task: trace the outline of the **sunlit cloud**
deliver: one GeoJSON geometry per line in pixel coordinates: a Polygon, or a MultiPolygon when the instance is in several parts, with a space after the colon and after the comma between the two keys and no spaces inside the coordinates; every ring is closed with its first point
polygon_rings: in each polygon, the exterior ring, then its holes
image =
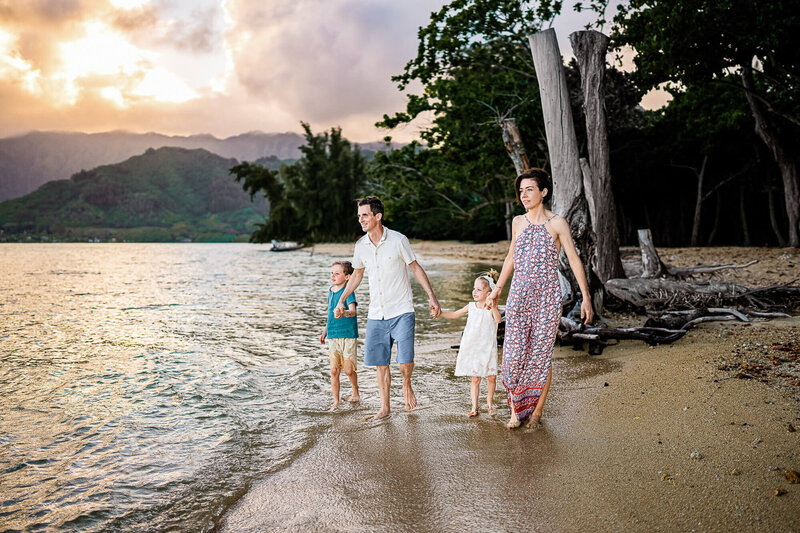
{"type": "Polygon", "coordinates": [[[147,72],[143,80],[131,93],[138,96],[148,97],[161,102],[166,102],[181,103],[197,97],[197,93],[177,76],[166,70],[160,68],[156,68],[147,72]]]}
{"type": "Polygon", "coordinates": [[[131,10],[140,8],[149,3],[149,0],[110,0],[110,4],[115,7],[120,9],[131,10]]]}

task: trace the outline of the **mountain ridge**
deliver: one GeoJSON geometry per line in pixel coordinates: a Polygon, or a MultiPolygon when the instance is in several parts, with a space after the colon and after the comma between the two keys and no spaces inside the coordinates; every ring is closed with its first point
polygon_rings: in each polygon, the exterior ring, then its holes
{"type": "MultiPolygon", "coordinates": [[[[279,133],[249,132],[223,138],[204,133],[187,136],[161,134],[156,132],[136,133],[120,130],[95,133],[52,131],[34,131],[0,139],[0,201],[20,197],[34,191],[47,182],[60,179],[65,179],[82,170],[122,162],[151,148],[155,149],[168,146],[190,149],[204,149],[225,158],[232,158],[238,161],[253,161],[265,157],[274,156],[282,160],[299,158],[301,153],[299,148],[306,143],[302,135],[291,132],[279,133]]],[[[355,143],[366,152],[374,152],[386,148],[383,142],[367,143],[355,143]]]]}
{"type": "MultiPolygon", "coordinates": [[[[264,218],[269,208],[264,197],[257,196],[252,203],[249,196],[233,179],[228,170],[237,163],[234,158],[224,158],[204,149],[188,149],[173,146],[147,150],[122,162],[77,172],[70,179],[49,181],[28,195],[0,203],[0,227],[3,240],[55,239],[60,240],[82,240],[86,239],[148,241],[175,241],[186,240],[223,241],[247,237],[264,218]]],[[[268,164],[279,164],[278,159],[263,159],[268,164]]]]}

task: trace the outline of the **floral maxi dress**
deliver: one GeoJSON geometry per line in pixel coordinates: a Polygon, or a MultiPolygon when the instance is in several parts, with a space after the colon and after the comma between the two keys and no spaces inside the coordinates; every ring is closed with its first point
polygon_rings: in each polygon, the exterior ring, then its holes
{"type": "Polygon", "coordinates": [[[521,423],[530,417],[538,402],[549,373],[557,328],[561,314],[561,294],[557,271],[558,253],[554,240],[546,228],[548,220],[543,225],[530,224],[517,235],[514,251],[514,274],[506,306],[505,320],[506,324],[501,375],[502,382],[507,391],[509,405],[521,423]]]}

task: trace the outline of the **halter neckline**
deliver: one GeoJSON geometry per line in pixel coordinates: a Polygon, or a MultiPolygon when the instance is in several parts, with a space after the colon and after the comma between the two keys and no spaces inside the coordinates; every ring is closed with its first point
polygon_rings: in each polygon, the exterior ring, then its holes
{"type": "Polygon", "coordinates": [[[542,223],[541,224],[537,224],[533,223],[528,217],[526,212],[524,215],[523,215],[528,223],[529,226],[542,227],[544,226],[557,215],[555,214],[548,218],[542,223]]]}

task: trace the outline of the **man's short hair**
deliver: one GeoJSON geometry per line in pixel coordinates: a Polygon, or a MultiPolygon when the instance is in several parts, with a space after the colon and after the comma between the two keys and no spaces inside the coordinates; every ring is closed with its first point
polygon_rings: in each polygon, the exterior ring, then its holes
{"type": "Polygon", "coordinates": [[[373,215],[381,214],[383,215],[384,211],[384,207],[382,201],[378,197],[374,196],[368,196],[357,200],[357,204],[360,208],[360,206],[368,205],[373,215]]]}

